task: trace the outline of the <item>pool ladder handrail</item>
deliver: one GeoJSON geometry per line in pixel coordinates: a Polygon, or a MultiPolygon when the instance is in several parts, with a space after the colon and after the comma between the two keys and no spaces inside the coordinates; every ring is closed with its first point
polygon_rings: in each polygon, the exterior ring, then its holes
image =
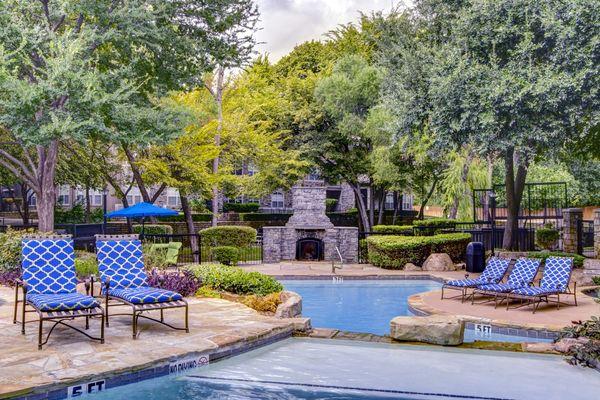
{"type": "Polygon", "coordinates": [[[339,259],[339,265],[336,265],[335,260],[332,259],[332,273],[334,274],[336,273],[336,269],[343,269],[343,258],[340,251],[339,250],[339,249],[336,245],[335,249],[338,255],[339,259]]]}

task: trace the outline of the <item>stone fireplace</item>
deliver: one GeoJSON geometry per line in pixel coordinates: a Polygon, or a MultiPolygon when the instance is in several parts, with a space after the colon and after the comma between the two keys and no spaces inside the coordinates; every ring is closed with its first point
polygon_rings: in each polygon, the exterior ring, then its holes
{"type": "Polygon", "coordinates": [[[285,226],[275,227],[263,227],[263,262],[278,262],[284,260],[299,260],[314,261],[321,260],[330,261],[339,259],[336,248],[338,249],[344,262],[356,262],[358,249],[358,227],[337,227],[333,225],[325,213],[326,188],[319,186],[296,186],[292,188],[293,200],[293,214],[289,219],[285,226]]]}

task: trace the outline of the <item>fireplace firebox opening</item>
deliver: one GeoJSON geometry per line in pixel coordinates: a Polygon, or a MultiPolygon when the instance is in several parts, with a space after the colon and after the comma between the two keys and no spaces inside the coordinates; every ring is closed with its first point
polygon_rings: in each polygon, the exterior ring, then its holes
{"type": "Polygon", "coordinates": [[[323,260],[323,241],[319,239],[313,238],[305,238],[297,240],[296,249],[296,259],[306,261],[318,261],[323,260]]]}

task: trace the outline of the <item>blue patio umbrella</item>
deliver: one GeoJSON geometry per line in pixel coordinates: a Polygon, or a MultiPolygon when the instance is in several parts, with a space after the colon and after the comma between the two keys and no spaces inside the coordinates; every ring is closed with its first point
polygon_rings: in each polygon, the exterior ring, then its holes
{"type": "Polygon", "coordinates": [[[178,215],[178,212],[173,210],[160,207],[150,203],[145,202],[141,202],[132,206],[119,210],[111,212],[107,214],[107,218],[142,218],[142,235],[144,232],[144,223],[145,217],[150,217],[173,216],[178,215]]]}

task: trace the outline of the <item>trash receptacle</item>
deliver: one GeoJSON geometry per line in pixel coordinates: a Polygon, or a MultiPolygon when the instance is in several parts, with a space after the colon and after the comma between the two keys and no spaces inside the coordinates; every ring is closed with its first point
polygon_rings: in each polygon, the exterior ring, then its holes
{"type": "Polygon", "coordinates": [[[467,245],[466,256],[466,268],[467,272],[479,273],[483,272],[485,264],[485,250],[482,242],[471,242],[467,245]]]}

